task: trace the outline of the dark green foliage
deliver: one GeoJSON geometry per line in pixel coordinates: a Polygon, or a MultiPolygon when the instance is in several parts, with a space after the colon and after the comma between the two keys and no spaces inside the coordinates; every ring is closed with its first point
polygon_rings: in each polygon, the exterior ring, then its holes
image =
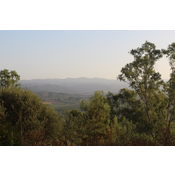
{"type": "Polygon", "coordinates": [[[118,139],[117,143],[120,145],[126,145],[124,144],[128,145],[132,145],[132,141],[136,139],[143,139],[148,141],[146,142],[151,142],[153,141],[152,137],[145,133],[146,132],[139,133],[138,130],[138,126],[131,121],[133,120],[129,120],[124,117],[123,117],[122,121],[119,123],[117,127],[117,131],[120,133],[120,137],[124,137],[126,139],[118,139]],[[127,141],[127,144],[126,143],[127,141]]]}
{"type": "Polygon", "coordinates": [[[113,122],[111,122],[110,117],[110,107],[108,103],[107,104],[107,100],[104,96],[104,92],[102,91],[96,91],[94,95],[90,98],[89,102],[82,100],[80,104],[81,109],[85,111],[85,114],[87,118],[86,121],[86,125],[84,126],[85,130],[85,134],[82,140],[82,145],[95,145],[104,144],[110,140],[110,141],[115,142],[116,134],[117,117],[116,116],[113,120],[113,122]]]}
{"type": "Polygon", "coordinates": [[[66,113],[67,113],[65,118],[64,119],[63,127],[62,132],[62,136],[63,136],[71,143],[73,143],[77,145],[81,145],[82,139],[82,137],[84,133],[84,128],[83,128],[86,122],[85,117],[85,115],[81,112],[76,109],[72,109],[74,110],[67,110],[66,113]]]}
{"type": "Polygon", "coordinates": [[[43,104],[42,100],[35,94],[33,92],[19,88],[10,88],[12,89],[7,88],[0,92],[0,103],[5,109],[4,114],[5,112],[5,117],[3,117],[3,122],[9,124],[8,129],[10,129],[10,127],[15,127],[22,142],[22,138],[25,132],[26,133],[27,133],[31,131],[40,132],[38,131],[44,130],[47,136],[47,139],[54,138],[58,137],[60,126],[61,128],[60,122],[60,118],[53,108],[51,106],[43,104]]]}
{"type": "Polygon", "coordinates": [[[133,90],[129,90],[124,88],[123,90],[122,88],[118,94],[114,95],[111,93],[107,95],[108,97],[108,102],[110,99],[111,104],[109,105],[112,106],[114,113],[113,111],[113,115],[115,115],[119,116],[119,122],[122,122],[125,117],[128,120],[134,122],[132,123],[136,125],[136,132],[141,133],[139,134],[143,133],[150,134],[152,130],[152,126],[149,122],[145,111],[144,105],[141,100],[137,95],[135,91],[133,90]]]}

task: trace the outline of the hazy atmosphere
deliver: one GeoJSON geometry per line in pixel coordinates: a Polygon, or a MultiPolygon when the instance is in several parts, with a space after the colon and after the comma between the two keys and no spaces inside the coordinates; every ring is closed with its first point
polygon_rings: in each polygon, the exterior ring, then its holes
{"type": "Polygon", "coordinates": [[[117,30],[109,31],[74,31],[76,30],[65,31],[56,30],[50,31],[12,31],[0,31],[0,46],[1,50],[0,55],[1,61],[0,70],[0,145],[23,146],[124,146],[175,146],[175,93],[174,88],[175,76],[175,64],[173,64],[175,59],[175,31],[121,31],[117,30]],[[35,137],[37,133],[39,137],[35,137]]]}
{"type": "MultiPolygon", "coordinates": [[[[117,30],[99,31],[95,30],[69,31],[63,31],[59,30],[55,31],[22,31],[0,31],[0,69],[15,70],[21,76],[21,80],[37,79],[56,78],[62,79],[67,78],[77,78],[82,77],[93,78],[95,77],[109,79],[115,79],[120,73],[122,67],[128,63],[133,61],[134,59],[128,52],[131,50],[141,46],[146,40],[155,44],[158,49],[165,48],[175,40],[175,31],[156,31],[146,30],[148,31],[139,30],[131,31],[127,30],[123,31],[117,30]]],[[[161,73],[163,79],[169,79],[170,69],[167,59],[165,57],[156,63],[155,69],[161,73]]]]}

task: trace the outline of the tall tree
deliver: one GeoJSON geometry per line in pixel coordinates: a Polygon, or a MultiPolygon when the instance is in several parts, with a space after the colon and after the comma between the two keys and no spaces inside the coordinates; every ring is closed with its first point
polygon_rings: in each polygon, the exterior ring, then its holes
{"type": "MultiPolygon", "coordinates": [[[[144,110],[146,113],[149,124],[154,128],[160,120],[162,121],[164,116],[160,115],[160,113],[156,113],[156,107],[158,107],[154,105],[158,100],[159,94],[161,94],[162,98],[167,98],[161,93],[160,86],[165,84],[164,83],[164,82],[161,78],[161,77],[160,73],[156,72],[155,73],[154,66],[156,61],[163,57],[161,50],[157,49],[155,45],[154,44],[147,41],[139,48],[130,50],[130,54],[134,56],[134,60],[133,62],[128,64],[121,70],[122,74],[120,74],[117,78],[121,81],[127,82],[131,88],[135,90],[141,100],[144,104],[144,110]]],[[[153,137],[155,136],[155,132],[153,128],[151,133],[153,137]]]]}
{"type": "Polygon", "coordinates": [[[169,64],[171,68],[172,72],[171,72],[169,81],[164,85],[164,91],[166,94],[168,98],[167,115],[166,119],[166,123],[167,127],[170,127],[170,125],[173,119],[174,121],[175,119],[175,97],[174,99],[175,95],[175,43],[173,43],[169,45],[167,49],[162,49],[163,55],[164,53],[169,60],[169,64]]]}
{"type": "Polygon", "coordinates": [[[85,130],[85,134],[83,140],[83,145],[92,145],[107,144],[107,142],[114,142],[116,138],[116,132],[117,122],[117,118],[116,116],[113,120],[113,123],[111,123],[110,118],[110,107],[108,103],[107,104],[107,100],[104,96],[104,92],[102,91],[95,91],[95,94],[90,98],[89,102],[82,100],[80,104],[80,108],[84,111],[85,111],[86,119],[86,125],[84,126],[85,130]]]}

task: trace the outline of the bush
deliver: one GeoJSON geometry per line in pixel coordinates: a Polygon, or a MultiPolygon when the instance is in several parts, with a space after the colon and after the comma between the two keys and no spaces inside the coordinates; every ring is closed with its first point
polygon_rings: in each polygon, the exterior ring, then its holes
{"type": "Polygon", "coordinates": [[[31,91],[22,89],[20,88],[8,88],[1,91],[0,92],[0,105],[3,110],[1,113],[3,112],[4,115],[1,115],[1,125],[7,124],[6,125],[6,130],[11,130],[15,135],[19,137],[21,142],[20,144],[22,144],[22,139],[24,135],[24,133],[28,133],[32,131],[35,132],[43,131],[44,130],[47,137],[47,139],[52,139],[57,138],[59,137],[59,133],[61,129],[61,121],[60,123],[61,118],[51,106],[43,104],[43,103],[39,96],[38,96],[31,91]]]}

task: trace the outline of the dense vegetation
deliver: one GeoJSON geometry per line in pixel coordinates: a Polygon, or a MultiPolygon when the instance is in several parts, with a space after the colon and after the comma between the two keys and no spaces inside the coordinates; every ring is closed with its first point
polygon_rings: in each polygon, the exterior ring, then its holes
{"type": "Polygon", "coordinates": [[[103,91],[96,91],[92,97],[88,101],[84,99],[80,101],[80,110],[77,109],[65,110],[61,113],[56,112],[52,106],[44,103],[40,97],[31,91],[26,89],[22,89],[19,83],[20,76],[14,71],[2,70],[0,73],[0,145],[73,145],[96,146],[134,145],[175,145],[175,131],[174,127],[175,113],[175,67],[174,63],[175,57],[175,43],[170,44],[167,49],[158,50],[154,44],[146,41],[141,47],[130,51],[130,54],[134,56],[134,61],[122,68],[121,73],[118,77],[119,80],[127,82],[131,90],[125,88],[120,90],[118,94],[114,94],[110,92],[105,96],[103,91]],[[169,81],[166,82],[161,79],[160,73],[156,72],[154,68],[155,63],[164,56],[165,54],[169,60],[172,72],[169,81]]]}

